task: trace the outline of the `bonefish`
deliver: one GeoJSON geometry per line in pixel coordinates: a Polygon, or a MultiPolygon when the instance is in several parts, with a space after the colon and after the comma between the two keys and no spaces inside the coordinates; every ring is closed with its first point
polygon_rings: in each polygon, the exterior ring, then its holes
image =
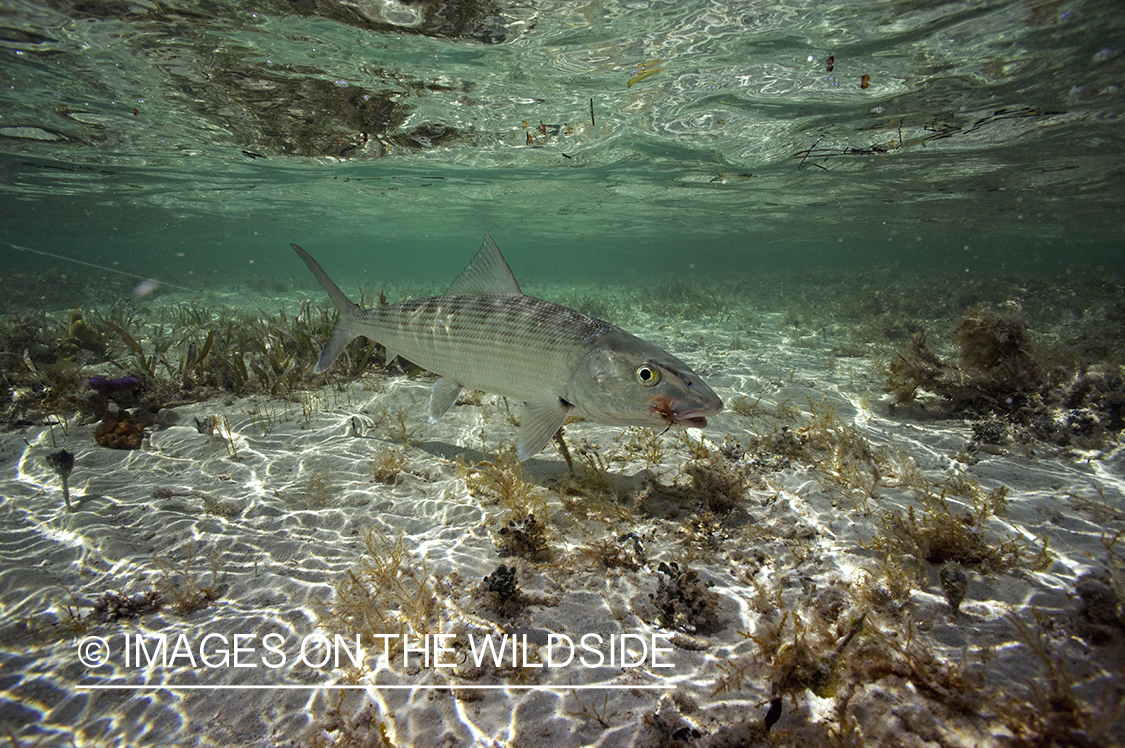
{"type": "Polygon", "coordinates": [[[384,346],[388,364],[398,355],[439,376],[430,395],[429,418],[433,424],[453,405],[464,387],[497,394],[523,403],[517,438],[517,456],[522,462],[541,451],[571,413],[604,425],[657,427],[677,424],[702,428],[723,407],[722,401],[688,366],[670,354],[613,325],[551,302],[523,294],[493,239],[488,234],[470,265],[457,277],[445,295],[364,309],[349,300],[309,254],[296,244],[290,244],[326,290],[340,313],[314,371],[323,373],[355,337],[364,336],[384,346]]]}

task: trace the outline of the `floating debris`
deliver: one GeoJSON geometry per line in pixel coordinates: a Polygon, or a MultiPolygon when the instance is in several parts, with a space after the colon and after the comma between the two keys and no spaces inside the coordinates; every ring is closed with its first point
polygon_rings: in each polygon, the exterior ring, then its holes
{"type": "Polygon", "coordinates": [[[652,76],[661,71],[661,68],[657,66],[661,63],[661,59],[655,59],[637,66],[633,71],[634,75],[629,80],[627,84],[627,88],[631,88],[634,84],[652,76]]]}

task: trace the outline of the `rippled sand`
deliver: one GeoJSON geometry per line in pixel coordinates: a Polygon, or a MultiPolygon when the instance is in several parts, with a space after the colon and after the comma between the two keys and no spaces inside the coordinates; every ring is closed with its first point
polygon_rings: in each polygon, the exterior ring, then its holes
{"type": "Polygon", "coordinates": [[[1067,453],[1038,444],[969,449],[971,426],[917,406],[890,415],[870,359],[832,355],[837,342],[763,314],[755,326],[637,323],[627,327],[692,364],[729,405],[704,432],[623,430],[582,423],[566,426],[566,439],[585,479],[564,482],[569,469],[553,444],[528,463],[522,480],[502,458],[515,433],[504,401],[487,395],[461,403],[434,426],[425,421],[430,380],[375,374],[346,387],[302,394],[300,402],[243,399],[197,403],[163,415],[138,452],[96,447],[91,423],[3,433],[2,607],[0,715],[20,744],[70,745],[584,745],[765,745],[769,702],[783,699],[770,736],[815,742],[846,728],[863,744],[1001,745],[1037,708],[1046,720],[1064,718],[1065,705],[1044,713],[1046,693],[1070,693],[1077,718],[1108,731],[1119,696],[1120,631],[1096,646],[1074,589],[1080,574],[1121,560],[1122,499],[1121,453],[1067,453]],[[967,594],[954,614],[943,592],[938,565],[879,550],[908,508],[1019,549],[1020,562],[1008,570],[968,558],[961,567],[967,594]],[[634,666],[546,666],[551,634],[552,660],[565,659],[564,639],[625,642],[634,666]],[[506,527],[526,511],[545,527],[546,550],[530,558],[503,554],[506,527]],[[360,628],[365,655],[360,667],[304,664],[325,651],[315,637],[340,635],[351,647],[360,628]],[[76,511],[68,513],[45,456],[64,445],[78,456],[70,484],[76,511]],[[508,634],[520,641],[516,662],[474,664],[471,645],[508,634]],[[113,617],[97,606],[109,590],[131,598],[153,588],[162,604],[113,617]],[[405,663],[395,635],[447,635],[437,662],[416,650],[405,663]],[[502,564],[515,569],[517,594],[504,603],[484,580],[502,564]],[[106,640],[109,664],[84,667],[79,655],[92,656],[91,635],[106,640]],[[210,435],[195,423],[211,415],[226,423],[210,435]],[[736,487],[734,503],[713,501],[731,479],[736,487]],[[168,668],[155,653],[159,635],[166,636],[168,668]],[[370,633],[391,634],[387,648],[370,633]],[[743,415],[729,407],[742,394],[743,415]]]}

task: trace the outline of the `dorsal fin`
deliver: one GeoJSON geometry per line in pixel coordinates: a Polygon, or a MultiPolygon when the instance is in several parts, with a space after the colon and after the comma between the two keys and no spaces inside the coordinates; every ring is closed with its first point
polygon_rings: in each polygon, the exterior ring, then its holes
{"type": "Polygon", "coordinates": [[[510,269],[492,238],[486,234],[482,246],[467,268],[457,277],[447,291],[445,295],[477,295],[481,294],[522,295],[521,290],[510,269]]]}

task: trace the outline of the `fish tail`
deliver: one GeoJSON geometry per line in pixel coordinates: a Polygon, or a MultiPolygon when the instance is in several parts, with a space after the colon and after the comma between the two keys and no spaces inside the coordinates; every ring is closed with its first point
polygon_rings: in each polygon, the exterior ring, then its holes
{"type": "Polygon", "coordinates": [[[352,330],[351,319],[346,313],[341,313],[334,325],[328,340],[322,349],[320,357],[313,371],[318,374],[327,370],[338,357],[347,345],[359,335],[352,330]]]}
{"type": "Polygon", "coordinates": [[[299,246],[291,243],[291,246],[306,264],[328,294],[341,314],[335,323],[330,336],[322,351],[318,362],[314,369],[314,373],[322,373],[333,363],[347,345],[360,334],[354,331],[353,320],[360,307],[351,301],[328,276],[316,261],[304,250],[299,246]]]}

